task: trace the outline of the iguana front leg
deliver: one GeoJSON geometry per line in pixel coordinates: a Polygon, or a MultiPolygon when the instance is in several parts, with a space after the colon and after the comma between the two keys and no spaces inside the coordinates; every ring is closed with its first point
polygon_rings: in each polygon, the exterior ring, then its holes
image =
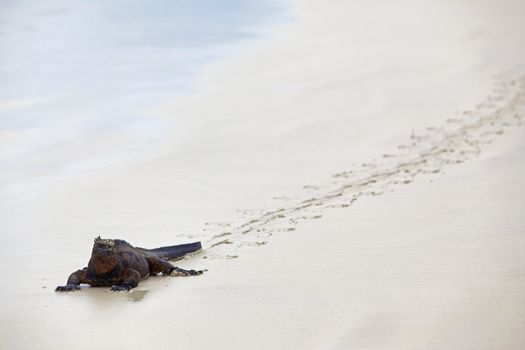
{"type": "Polygon", "coordinates": [[[133,288],[134,288],[138,285],[142,278],[140,274],[137,270],[126,268],[123,272],[122,276],[122,280],[121,284],[113,285],[110,290],[113,291],[128,291],[133,288]]]}
{"type": "Polygon", "coordinates": [[[83,283],[89,283],[85,275],[87,268],[85,268],[75,272],[70,275],[65,286],[57,286],[55,290],[56,291],[64,292],[70,291],[74,291],[80,289],[80,284],[83,283]]]}

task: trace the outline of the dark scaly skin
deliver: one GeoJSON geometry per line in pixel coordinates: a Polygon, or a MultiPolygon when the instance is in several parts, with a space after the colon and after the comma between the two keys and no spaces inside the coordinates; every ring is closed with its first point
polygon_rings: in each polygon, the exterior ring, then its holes
{"type": "Polygon", "coordinates": [[[200,275],[204,271],[186,270],[175,267],[159,254],[151,250],[140,248],[136,248],[132,246],[124,240],[101,239],[99,235],[95,240],[93,247],[92,254],[87,267],[72,273],[69,277],[65,286],[58,286],[55,290],[61,292],[74,291],[80,289],[80,284],[88,284],[92,286],[111,286],[111,291],[128,291],[137,286],[141,280],[146,278],[151,275],[156,275],[160,273],[164,275],[187,276],[200,275]]]}

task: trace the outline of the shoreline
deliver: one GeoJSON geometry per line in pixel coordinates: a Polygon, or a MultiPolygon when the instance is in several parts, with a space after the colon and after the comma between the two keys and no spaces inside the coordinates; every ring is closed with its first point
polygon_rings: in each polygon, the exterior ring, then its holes
{"type": "Polygon", "coordinates": [[[177,126],[160,149],[148,157],[12,188],[0,201],[1,274],[12,277],[0,294],[3,303],[0,321],[0,348],[29,348],[156,347],[178,346],[190,349],[346,349],[350,348],[427,349],[522,349],[525,339],[518,331],[525,318],[523,267],[525,187],[520,176],[524,173],[525,53],[516,29],[524,29],[517,11],[525,8],[519,1],[444,4],[433,2],[423,6],[409,0],[397,3],[319,5],[311,0],[293,2],[299,20],[282,29],[277,36],[243,49],[231,58],[209,68],[192,93],[161,110],[165,119],[177,126]],[[183,268],[209,270],[202,276],[191,278],[148,278],[132,293],[111,293],[103,288],[84,288],[77,293],[57,294],[52,290],[89,259],[93,237],[123,238],[134,246],[154,247],[203,240],[205,252],[175,264],[183,268]]]}

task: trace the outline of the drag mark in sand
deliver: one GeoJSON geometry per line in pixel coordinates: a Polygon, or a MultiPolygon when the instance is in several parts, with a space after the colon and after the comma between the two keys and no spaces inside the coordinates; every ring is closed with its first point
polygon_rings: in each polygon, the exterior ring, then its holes
{"type": "Polygon", "coordinates": [[[398,146],[394,152],[382,155],[380,161],[362,164],[350,170],[334,174],[331,182],[325,185],[303,187],[307,189],[315,188],[315,194],[282,208],[268,211],[253,217],[246,222],[236,227],[228,227],[228,231],[217,234],[206,242],[207,257],[224,258],[224,255],[217,251],[219,247],[237,248],[245,246],[257,246],[266,244],[268,238],[275,233],[294,231],[301,221],[321,218],[324,211],[334,208],[347,208],[364,196],[378,196],[398,186],[409,184],[419,175],[435,176],[449,166],[463,163],[479,155],[486,146],[505,133],[505,129],[523,125],[525,116],[525,75],[516,80],[495,79],[493,93],[470,110],[466,110],[446,120],[446,127],[429,127],[421,134],[412,133],[408,143],[398,146]]]}

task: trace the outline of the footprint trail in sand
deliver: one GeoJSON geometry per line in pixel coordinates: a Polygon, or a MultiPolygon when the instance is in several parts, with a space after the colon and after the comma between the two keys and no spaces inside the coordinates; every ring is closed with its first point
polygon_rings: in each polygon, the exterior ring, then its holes
{"type": "Polygon", "coordinates": [[[435,176],[451,165],[463,163],[478,156],[486,146],[505,133],[505,129],[523,125],[525,106],[525,75],[515,80],[495,79],[493,93],[470,110],[465,110],[453,118],[446,119],[446,127],[429,127],[421,134],[412,133],[409,141],[405,144],[398,146],[395,152],[381,155],[381,161],[363,164],[350,170],[334,174],[328,185],[304,186],[312,195],[295,201],[287,206],[254,215],[241,225],[234,227],[227,223],[214,223],[219,231],[205,243],[206,253],[203,258],[220,259],[238,258],[237,250],[245,246],[258,246],[266,244],[271,235],[282,232],[294,231],[299,223],[305,220],[320,219],[325,211],[334,208],[347,208],[364,196],[378,196],[399,186],[410,184],[419,175],[435,176]]]}

